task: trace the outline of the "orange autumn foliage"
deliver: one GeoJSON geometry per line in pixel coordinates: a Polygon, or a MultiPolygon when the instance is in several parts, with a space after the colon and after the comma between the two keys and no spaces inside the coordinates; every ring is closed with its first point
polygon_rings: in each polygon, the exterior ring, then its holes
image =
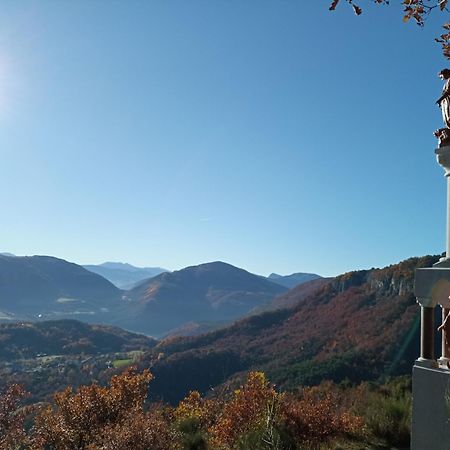
{"type": "Polygon", "coordinates": [[[352,414],[340,406],[340,402],[335,393],[331,391],[324,394],[315,388],[305,388],[301,394],[300,398],[296,398],[292,396],[287,397],[283,406],[282,419],[285,426],[288,432],[296,442],[303,442],[313,444],[324,442],[333,437],[347,434],[351,435],[362,429],[364,425],[363,419],[352,414]]]}
{"type": "Polygon", "coordinates": [[[223,400],[219,398],[209,399],[204,399],[198,391],[191,391],[188,396],[179,403],[174,412],[175,420],[180,421],[194,419],[201,428],[207,429],[213,425],[217,419],[223,407],[223,400]]]}
{"type": "Polygon", "coordinates": [[[261,425],[266,416],[266,412],[270,402],[274,402],[280,395],[275,391],[273,386],[268,382],[263,372],[249,372],[246,383],[239,390],[235,391],[231,400],[226,403],[217,421],[210,429],[212,443],[219,448],[231,449],[237,437],[244,434],[261,425]]]}
{"type": "Polygon", "coordinates": [[[103,387],[96,384],[81,387],[75,391],[71,388],[54,395],[54,404],[41,409],[34,419],[34,425],[26,432],[23,427],[27,409],[20,408],[20,401],[25,394],[19,386],[13,386],[0,397],[0,449],[55,450],[162,450],[202,449],[219,450],[282,448],[299,449],[307,445],[316,445],[346,434],[351,434],[363,428],[363,420],[349,413],[351,407],[336,387],[330,383],[316,388],[305,389],[298,395],[278,393],[262,372],[249,372],[245,383],[229,397],[219,394],[217,398],[202,398],[199,392],[193,391],[174,408],[161,404],[146,405],[148,385],[153,377],[148,370],[138,373],[130,368],[119,375],[112,377],[109,386],[103,387]]]}
{"type": "Polygon", "coordinates": [[[75,393],[70,387],[54,396],[54,406],[49,406],[36,417],[33,450],[149,450],[176,450],[180,447],[177,442],[178,434],[169,426],[173,416],[168,409],[160,405],[156,405],[148,411],[143,410],[148,391],[148,384],[153,378],[148,369],[138,374],[130,367],[120,375],[112,377],[108,387],[102,387],[95,384],[80,387],[75,393]]]}
{"type": "Polygon", "coordinates": [[[23,408],[20,404],[22,399],[26,397],[26,393],[22,387],[16,384],[13,384],[6,389],[0,396],[0,449],[3,450],[19,448],[29,442],[27,435],[24,429],[24,422],[29,410],[28,408],[23,408]]]}

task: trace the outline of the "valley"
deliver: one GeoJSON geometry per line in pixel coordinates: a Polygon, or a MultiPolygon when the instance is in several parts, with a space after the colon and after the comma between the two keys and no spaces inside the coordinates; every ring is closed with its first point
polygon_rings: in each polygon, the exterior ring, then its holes
{"type": "MultiPolygon", "coordinates": [[[[150,369],[152,381],[149,386],[148,399],[155,408],[170,408],[174,411],[187,407],[187,415],[199,408],[197,396],[207,405],[226,405],[252,379],[266,379],[274,392],[285,392],[289,401],[283,404],[287,412],[296,401],[303,408],[315,408],[311,414],[321,416],[320,397],[304,406],[305,396],[317,392],[338,402],[326,420],[334,421],[342,411],[348,410],[356,424],[364,422],[372,429],[370,436],[353,431],[343,439],[338,429],[333,432],[347,448],[358,448],[358,444],[409,443],[409,424],[402,428],[400,434],[392,435],[391,428],[400,426],[399,421],[409,417],[410,387],[409,374],[419,346],[418,311],[413,292],[414,269],[428,267],[438,260],[437,255],[411,259],[384,268],[349,272],[334,278],[313,278],[290,289],[222,262],[209,263],[159,275],[128,291],[120,291],[123,304],[114,313],[130,307],[126,314],[114,321],[145,328],[173,331],[158,339],[106,324],[93,324],[70,319],[22,321],[9,320],[0,326],[0,393],[19,383],[29,394],[24,401],[28,405],[51,404],[68,395],[75,395],[76,389],[101,389],[122,376],[131,383],[134,377],[143,377],[150,369]],[[389,408],[382,398],[389,390],[401,411],[398,421],[379,429],[389,408]],[[55,392],[64,392],[63,397],[54,397],[55,392]],[[374,407],[380,415],[374,420],[374,407]],[[358,403],[349,402],[354,395],[358,403]],[[130,321],[140,316],[140,321],[130,321]]],[[[75,303],[68,293],[59,293],[55,303],[66,308],[75,303]]],[[[90,304],[98,304],[93,296],[90,304]]],[[[221,420],[213,415],[210,420],[221,420]]],[[[212,429],[203,431],[209,435],[212,429]]]]}
{"type": "Polygon", "coordinates": [[[418,349],[418,310],[413,293],[414,268],[431,266],[439,257],[429,256],[421,258],[413,258],[385,268],[350,272],[331,279],[317,278],[306,282],[290,290],[224,263],[210,263],[171,273],[164,273],[126,293],[128,312],[114,322],[149,330],[159,323],[153,330],[174,330],[159,341],[106,325],[94,325],[71,320],[24,322],[10,322],[0,325],[0,358],[5,381],[19,380],[38,398],[52,390],[40,381],[42,372],[48,380],[62,379],[61,386],[70,379],[78,385],[93,379],[105,381],[115,371],[132,363],[141,369],[150,368],[155,377],[152,386],[154,396],[175,404],[193,389],[205,393],[212,387],[230,383],[238,383],[248,370],[261,370],[282,389],[290,390],[302,385],[315,385],[324,380],[355,383],[367,380],[381,380],[390,376],[408,374],[418,349]],[[70,371],[61,371],[62,366],[70,367],[70,371]],[[129,318],[141,316],[134,322],[129,318]]]}

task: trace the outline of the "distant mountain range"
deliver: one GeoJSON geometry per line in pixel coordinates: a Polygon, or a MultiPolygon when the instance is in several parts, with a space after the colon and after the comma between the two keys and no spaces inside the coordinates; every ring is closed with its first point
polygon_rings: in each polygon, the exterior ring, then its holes
{"type": "Polygon", "coordinates": [[[413,291],[415,267],[428,267],[438,260],[438,255],[419,258],[412,258],[387,268],[350,272],[329,280],[320,280],[321,285],[309,288],[309,294],[305,295],[305,284],[299,286],[276,299],[275,303],[294,306],[249,317],[212,333],[194,337],[172,338],[162,342],[142,360],[142,367],[151,366],[155,377],[151,391],[169,401],[178,401],[191,390],[206,391],[227,381],[238,378],[247,370],[264,370],[272,381],[282,388],[291,388],[318,383],[327,378],[338,382],[346,379],[350,381],[373,380],[392,375],[410,373],[413,362],[419,352],[419,311],[413,291]]]}
{"type": "Polygon", "coordinates": [[[0,322],[23,320],[41,320],[75,318],[86,322],[111,324],[158,337],[170,334],[197,334],[220,327],[243,316],[279,306],[272,303],[277,296],[287,291],[287,288],[264,277],[256,275],[222,262],[213,262],[190,267],[174,272],[165,272],[138,282],[136,287],[128,290],[121,290],[101,275],[94,273],[93,269],[111,274],[126,273],[129,281],[132,276],[151,275],[164,269],[152,268],[140,269],[124,263],[106,263],[99,266],[80,266],[55,257],[43,256],[19,257],[2,254],[0,258],[0,322]]]}
{"type": "MultiPolygon", "coordinates": [[[[22,322],[0,325],[0,359],[34,357],[38,351],[53,354],[88,354],[135,349],[148,349],[139,362],[140,368],[150,367],[155,377],[151,387],[154,398],[160,398],[175,403],[191,390],[207,391],[224,383],[238,383],[247,370],[263,370],[280,388],[287,389],[319,383],[323,380],[358,382],[362,380],[378,380],[393,375],[410,373],[412,364],[419,351],[419,311],[413,291],[414,271],[417,267],[430,267],[440,256],[413,258],[384,268],[350,272],[332,279],[316,278],[289,290],[266,279],[222,262],[208,263],[157,276],[128,291],[122,291],[100,276],[89,272],[82,267],[51,257],[22,257],[0,256],[0,310],[11,319],[25,313],[34,318],[39,310],[43,317],[75,316],[74,308],[90,307],[93,314],[77,315],[85,319],[98,321],[104,319],[130,329],[160,336],[172,330],[172,336],[159,342],[109,326],[92,326],[70,320],[66,321],[28,323],[22,322]],[[177,334],[195,334],[200,329],[211,329],[220,324],[221,328],[199,336],[173,337],[177,334]],[[227,327],[226,322],[234,320],[245,316],[227,327]],[[270,310],[256,314],[261,307],[270,310]]],[[[40,380],[45,385],[44,393],[52,389],[45,380],[40,380]]]]}
{"type": "Polygon", "coordinates": [[[122,300],[122,292],[106,279],[85,269],[78,265],[54,257],[44,256],[21,257],[0,255],[0,320],[27,319],[34,320],[41,318],[76,317],[87,321],[94,317],[98,321],[102,321],[102,315],[107,319],[111,310],[118,308],[122,300]]]}
{"type": "Polygon", "coordinates": [[[271,281],[281,285],[290,289],[294,288],[296,286],[309,281],[321,278],[319,275],[310,273],[294,273],[290,275],[284,276],[274,273],[269,275],[268,279],[271,281]]]}
{"type": "Polygon", "coordinates": [[[113,262],[106,262],[99,265],[83,265],[84,268],[92,272],[102,276],[111,282],[117,287],[121,289],[131,289],[144,280],[154,277],[168,270],[157,267],[143,267],[145,268],[136,267],[127,263],[113,262]]]}

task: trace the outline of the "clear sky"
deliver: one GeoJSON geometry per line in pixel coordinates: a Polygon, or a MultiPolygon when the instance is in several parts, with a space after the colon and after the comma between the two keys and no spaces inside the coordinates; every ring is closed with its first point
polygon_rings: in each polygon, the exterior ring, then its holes
{"type": "Polygon", "coordinates": [[[439,110],[434,103],[443,86],[436,74],[446,63],[434,39],[446,17],[438,14],[422,30],[412,24],[403,24],[400,5],[366,7],[363,15],[357,18],[344,3],[332,14],[326,0],[146,0],[22,1],[2,0],[0,12],[0,250],[22,255],[48,254],[79,263],[98,263],[109,260],[174,269],[219,259],[260,274],[308,271],[328,275],[395,263],[407,257],[442,252],[445,247],[445,177],[435,161],[433,130],[443,125],[439,110]]]}

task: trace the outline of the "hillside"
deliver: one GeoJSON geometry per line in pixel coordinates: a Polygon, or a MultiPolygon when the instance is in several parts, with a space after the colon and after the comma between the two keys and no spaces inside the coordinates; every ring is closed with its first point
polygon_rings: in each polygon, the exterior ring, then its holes
{"type": "MultiPolygon", "coordinates": [[[[414,272],[415,267],[428,267],[437,261],[438,257],[427,256],[422,258],[413,258],[385,268],[346,273],[325,284],[311,295],[297,302],[297,306],[291,309],[281,309],[241,320],[229,327],[197,337],[171,339],[161,343],[143,359],[143,365],[151,365],[156,378],[152,388],[167,400],[176,401],[190,389],[207,390],[212,386],[216,386],[245,370],[254,369],[264,370],[274,382],[284,388],[292,388],[301,384],[313,384],[325,379],[340,381],[347,378],[353,381],[373,380],[386,375],[410,373],[413,361],[419,350],[419,310],[413,294],[414,272]]],[[[295,290],[289,293],[292,302],[295,290]]]]}
{"type": "Polygon", "coordinates": [[[54,318],[65,316],[74,316],[81,317],[85,320],[91,320],[101,321],[100,317],[107,316],[109,309],[117,307],[121,302],[122,292],[111,283],[99,275],[91,273],[82,267],[64,260],[47,256],[15,257],[0,255],[0,319],[18,319],[54,318]]]}
{"type": "Polygon", "coordinates": [[[145,336],[131,333],[116,327],[101,325],[90,325],[74,320],[61,320],[57,321],[46,321],[34,323],[25,322],[6,324],[0,324],[0,360],[7,361],[22,358],[35,358],[38,354],[55,355],[70,355],[83,353],[92,355],[116,352],[124,352],[149,349],[155,345],[156,341],[145,336]]]}
{"type": "Polygon", "coordinates": [[[76,387],[85,384],[104,383],[117,371],[124,367],[134,364],[138,356],[155,345],[156,341],[145,336],[139,335],[114,327],[102,325],[90,325],[74,320],[8,323],[0,325],[0,393],[9,385],[17,383],[23,386],[31,395],[27,400],[32,402],[49,401],[57,391],[63,390],[68,386],[76,387]]]}
{"type": "Polygon", "coordinates": [[[124,309],[122,318],[116,323],[123,327],[157,336],[163,334],[188,322],[231,321],[249,312],[254,308],[269,303],[278,295],[287,291],[285,288],[244,270],[222,262],[213,262],[187,268],[170,273],[164,273],[148,281],[127,292],[129,302],[124,309]]]}
{"type": "Polygon", "coordinates": [[[105,278],[116,286],[121,289],[130,289],[143,280],[152,278],[168,270],[157,267],[145,267],[143,268],[134,266],[126,263],[107,262],[99,265],[83,265],[84,268],[105,278]]]}
{"type": "Polygon", "coordinates": [[[291,289],[285,293],[275,298],[268,309],[266,310],[289,308],[296,306],[306,298],[319,292],[322,287],[331,282],[334,278],[317,278],[312,280],[302,283],[291,289]]]}

